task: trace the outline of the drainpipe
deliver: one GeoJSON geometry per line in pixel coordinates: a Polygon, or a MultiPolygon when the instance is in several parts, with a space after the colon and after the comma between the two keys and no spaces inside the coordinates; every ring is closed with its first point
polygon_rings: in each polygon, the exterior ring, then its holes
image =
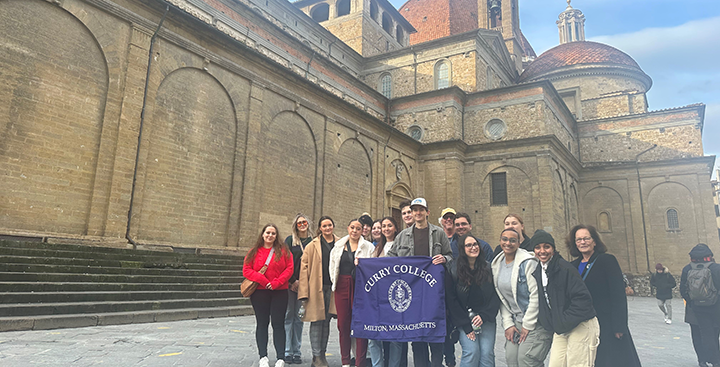
{"type": "Polygon", "coordinates": [[[139,126],[138,139],[132,183],[129,209],[125,237],[132,245],[135,250],[138,246],[135,240],[130,235],[131,222],[133,211],[136,185],[139,161],[140,147],[142,136],[145,115],[150,74],[153,57],[153,52],[155,40],[170,9],[169,5],[166,5],[166,8],[160,21],[154,33],[151,38],[148,56],[148,63],[146,76],[143,95],[143,102],[142,106],[139,126]]]}
{"type": "Polygon", "coordinates": [[[650,266],[649,253],[647,237],[647,232],[645,219],[643,198],[642,189],[639,170],[639,163],[638,158],[642,155],[657,147],[657,144],[654,144],[649,148],[636,155],[635,160],[635,165],[636,169],[638,186],[640,198],[641,213],[643,228],[643,234],[646,257],[647,267],[648,273],[652,273],[650,266]]]}

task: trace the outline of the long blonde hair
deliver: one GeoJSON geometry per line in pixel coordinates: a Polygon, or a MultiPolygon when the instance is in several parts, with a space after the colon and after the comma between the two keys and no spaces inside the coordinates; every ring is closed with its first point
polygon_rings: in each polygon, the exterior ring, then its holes
{"type": "Polygon", "coordinates": [[[309,218],[302,213],[298,213],[293,221],[291,233],[292,233],[292,246],[301,246],[302,242],[300,238],[297,226],[297,221],[301,218],[305,219],[308,223],[307,236],[313,238],[312,222],[309,219],[309,218]]]}

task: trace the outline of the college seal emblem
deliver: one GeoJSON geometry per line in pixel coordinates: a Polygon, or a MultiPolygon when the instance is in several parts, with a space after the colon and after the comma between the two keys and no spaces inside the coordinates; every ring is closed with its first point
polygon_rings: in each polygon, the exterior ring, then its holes
{"type": "Polygon", "coordinates": [[[393,310],[399,313],[406,311],[409,307],[412,300],[412,290],[408,284],[408,283],[401,279],[398,279],[393,282],[389,288],[388,293],[388,300],[393,310]]]}

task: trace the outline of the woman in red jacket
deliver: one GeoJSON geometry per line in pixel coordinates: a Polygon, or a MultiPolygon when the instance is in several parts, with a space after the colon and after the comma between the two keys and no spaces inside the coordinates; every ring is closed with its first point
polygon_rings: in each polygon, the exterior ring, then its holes
{"type": "Polygon", "coordinates": [[[288,281],[293,272],[293,259],[286,246],[280,241],[277,226],[268,223],[263,229],[257,241],[244,259],[243,272],[244,277],[259,284],[257,289],[250,297],[256,319],[256,340],[260,358],[259,367],[269,367],[269,361],[267,356],[268,332],[268,325],[272,319],[273,339],[277,357],[276,367],[284,367],[285,335],[284,322],[288,299],[288,281]],[[259,271],[267,262],[268,266],[263,275],[259,271]]]}

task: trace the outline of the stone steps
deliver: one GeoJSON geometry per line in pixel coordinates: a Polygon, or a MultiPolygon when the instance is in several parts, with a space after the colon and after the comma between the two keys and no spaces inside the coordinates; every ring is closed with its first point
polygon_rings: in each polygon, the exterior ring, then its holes
{"type": "Polygon", "coordinates": [[[252,309],[247,298],[243,298],[240,292],[242,278],[242,257],[218,254],[203,254],[198,251],[168,252],[33,242],[0,241],[0,331],[73,327],[178,320],[208,317],[222,317],[251,314],[252,309]]]}

